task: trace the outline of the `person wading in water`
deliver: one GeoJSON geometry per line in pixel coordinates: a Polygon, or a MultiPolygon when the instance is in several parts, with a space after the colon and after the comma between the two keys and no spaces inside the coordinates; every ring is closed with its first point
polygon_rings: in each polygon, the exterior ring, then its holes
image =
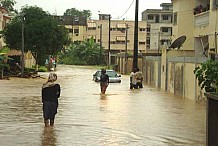
{"type": "Polygon", "coordinates": [[[109,84],[109,77],[106,73],[106,70],[104,69],[101,70],[100,83],[101,93],[104,94],[105,94],[107,88],[109,84]]]}
{"type": "Polygon", "coordinates": [[[50,73],[48,79],[48,80],[44,85],[43,83],[42,90],[42,95],[43,111],[43,115],[45,127],[48,127],[49,125],[49,119],[50,121],[50,126],[53,126],[54,124],[55,115],[57,114],[58,103],[58,99],[60,96],[60,85],[54,82],[57,80],[57,75],[54,73],[50,73]]]}

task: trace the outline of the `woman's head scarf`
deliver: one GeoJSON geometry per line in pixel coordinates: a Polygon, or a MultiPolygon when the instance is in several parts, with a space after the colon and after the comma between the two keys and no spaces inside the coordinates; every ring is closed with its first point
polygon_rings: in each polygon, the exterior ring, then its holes
{"type": "Polygon", "coordinates": [[[50,73],[48,78],[48,82],[55,82],[57,79],[57,74],[54,73],[50,73]]]}
{"type": "Polygon", "coordinates": [[[56,83],[55,82],[57,79],[57,74],[53,73],[50,73],[48,79],[48,81],[44,84],[43,84],[42,88],[50,87],[55,85],[56,83]]]}

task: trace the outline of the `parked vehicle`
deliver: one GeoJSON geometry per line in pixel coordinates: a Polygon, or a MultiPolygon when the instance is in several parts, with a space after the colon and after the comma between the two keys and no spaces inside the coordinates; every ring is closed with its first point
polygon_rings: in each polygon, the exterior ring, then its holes
{"type": "MultiPolygon", "coordinates": [[[[121,75],[119,75],[113,70],[106,70],[106,73],[109,77],[109,82],[112,83],[121,83],[121,78],[120,80],[121,75]]],[[[93,81],[98,82],[99,82],[101,74],[101,70],[96,71],[93,75],[93,81]]]]}

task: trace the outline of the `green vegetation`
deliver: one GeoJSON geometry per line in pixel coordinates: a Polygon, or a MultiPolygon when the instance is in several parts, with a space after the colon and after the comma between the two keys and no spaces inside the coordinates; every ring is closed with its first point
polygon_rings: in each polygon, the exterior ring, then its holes
{"type": "Polygon", "coordinates": [[[83,42],[76,43],[72,43],[66,50],[59,55],[60,62],[65,63],[63,64],[74,65],[97,65],[104,64],[104,62],[102,62],[103,51],[103,47],[102,49],[99,44],[95,43],[93,38],[90,39],[83,42]]]}
{"type": "Polygon", "coordinates": [[[4,7],[5,8],[10,12],[14,12],[17,13],[17,10],[14,9],[14,4],[15,6],[16,2],[15,0],[1,0],[0,2],[0,6],[4,7]]]}
{"type": "Polygon", "coordinates": [[[198,84],[201,88],[201,89],[205,88],[206,92],[218,92],[218,62],[212,60],[208,60],[205,62],[201,63],[201,66],[196,67],[194,71],[195,74],[197,79],[198,79],[198,84]]]}
{"type": "Polygon", "coordinates": [[[0,70],[5,69],[3,68],[8,67],[8,65],[6,61],[4,60],[9,59],[11,59],[5,56],[10,50],[10,49],[5,47],[5,48],[0,49],[0,70]]]}
{"type": "Polygon", "coordinates": [[[72,9],[68,9],[64,12],[64,16],[79,16],[77,17],[82,16],[83,16],[87,18],[90,18],[91,16],[92,15],[90,10],[86,10],[80,11],[75,8],[70,8],[72,9]]]}
{"type": "Polygon", "coordinates": [[[3,36],[8,47],[14,49],[21,50],[22,46],[22,23],[24,26],[24,33],[25,47],[24,51],[26,52],[31,51],[32,54],[36,61],[36,65],[42,62],[44,63],[44,60],[45,56],[51,55],[55,55],[62,50],[63,46],[69,43],[69,39],[67,30],[62,26],[63,27],[59,26],[58,25],[57,21],[53,18],[53,16],[48,13],[44,11],[40,8],[35,6],[31,6],[29,7],[27,6],[23,8],[22,7],[20,15],[15,16],[12,20],[6,27],[3,31],[3,36]]]}
{"type": "MultiPolygon", "coordinates": [[[[38,72],[47,72],[47,68],[44,66],[38,66],[38,72]]],[[[25,68],[25,71],[28,72],[34,72],[35,70],[35,66],[31,67],[33,68],[25,68]]]]}

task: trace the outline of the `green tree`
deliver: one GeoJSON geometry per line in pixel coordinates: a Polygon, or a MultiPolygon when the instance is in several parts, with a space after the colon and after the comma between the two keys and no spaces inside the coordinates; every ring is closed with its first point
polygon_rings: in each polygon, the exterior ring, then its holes
{"type": "Polygon", "coordinates": [[[0,51],[0,78],[3,79],[3,72],[4,68],[7,68],[8,66],[7,62],[5,61],[8,59],[12,59],[6,56],[5,55],[11,50],[9,48],[5,47],[3,48],[1,48],[0,51]]]}
{"type": "Polygon", "coordinates": [[[90,39],[85,41],[77,44],[75,43],[70,45],[70,46],[66,51],[64,54],[62,54],[60,58],[62,62],[66,64],[83,65],[96,65],[103,64],[102,60],[103,48],[101,48],[99,44],[95,43],[94,39],[92,38],[90,39]]]}
{"type": "Polygon", "coordinates": [[[48,13],[44,11],[40,8],[35,6],[27,6],[23,8],[22,7],[20,15],[17,15],[6,27],[3,31],[3,36],[8,47],[14,49],[21,50],[22,46],[22,36],[21,38],[22,32],[22,23],[24,26],[24,32],[25,48],[25,52],[30,51],[36,60],[36,64],[38,65],[38,63],[46,54],[46,56],[51,55],[55,55],[60,51],[62,50],[63,46],[67,44],[69,42],[68,33],[66,29],[62,26],[58,26],[58,25],[57,21],[53,18],[53,16],[48,13]]]}
{"type": "Polygon", "coordinates": [[[14,0],[1,0],[0,3],[0,5],[8,10],[8,11],[13,12],[18,12],[14,9],[14,5],[16,4],[16,1],[14,0]]]}
{"type": "Polygon", "coordinates": [[[86,10],[80,11],[75,8],[70,8],[72,9],[68,9],[64,12],[64,16],[85,16],[86,18],[90,18],[92,14],[90,10],[86,10]]]}

